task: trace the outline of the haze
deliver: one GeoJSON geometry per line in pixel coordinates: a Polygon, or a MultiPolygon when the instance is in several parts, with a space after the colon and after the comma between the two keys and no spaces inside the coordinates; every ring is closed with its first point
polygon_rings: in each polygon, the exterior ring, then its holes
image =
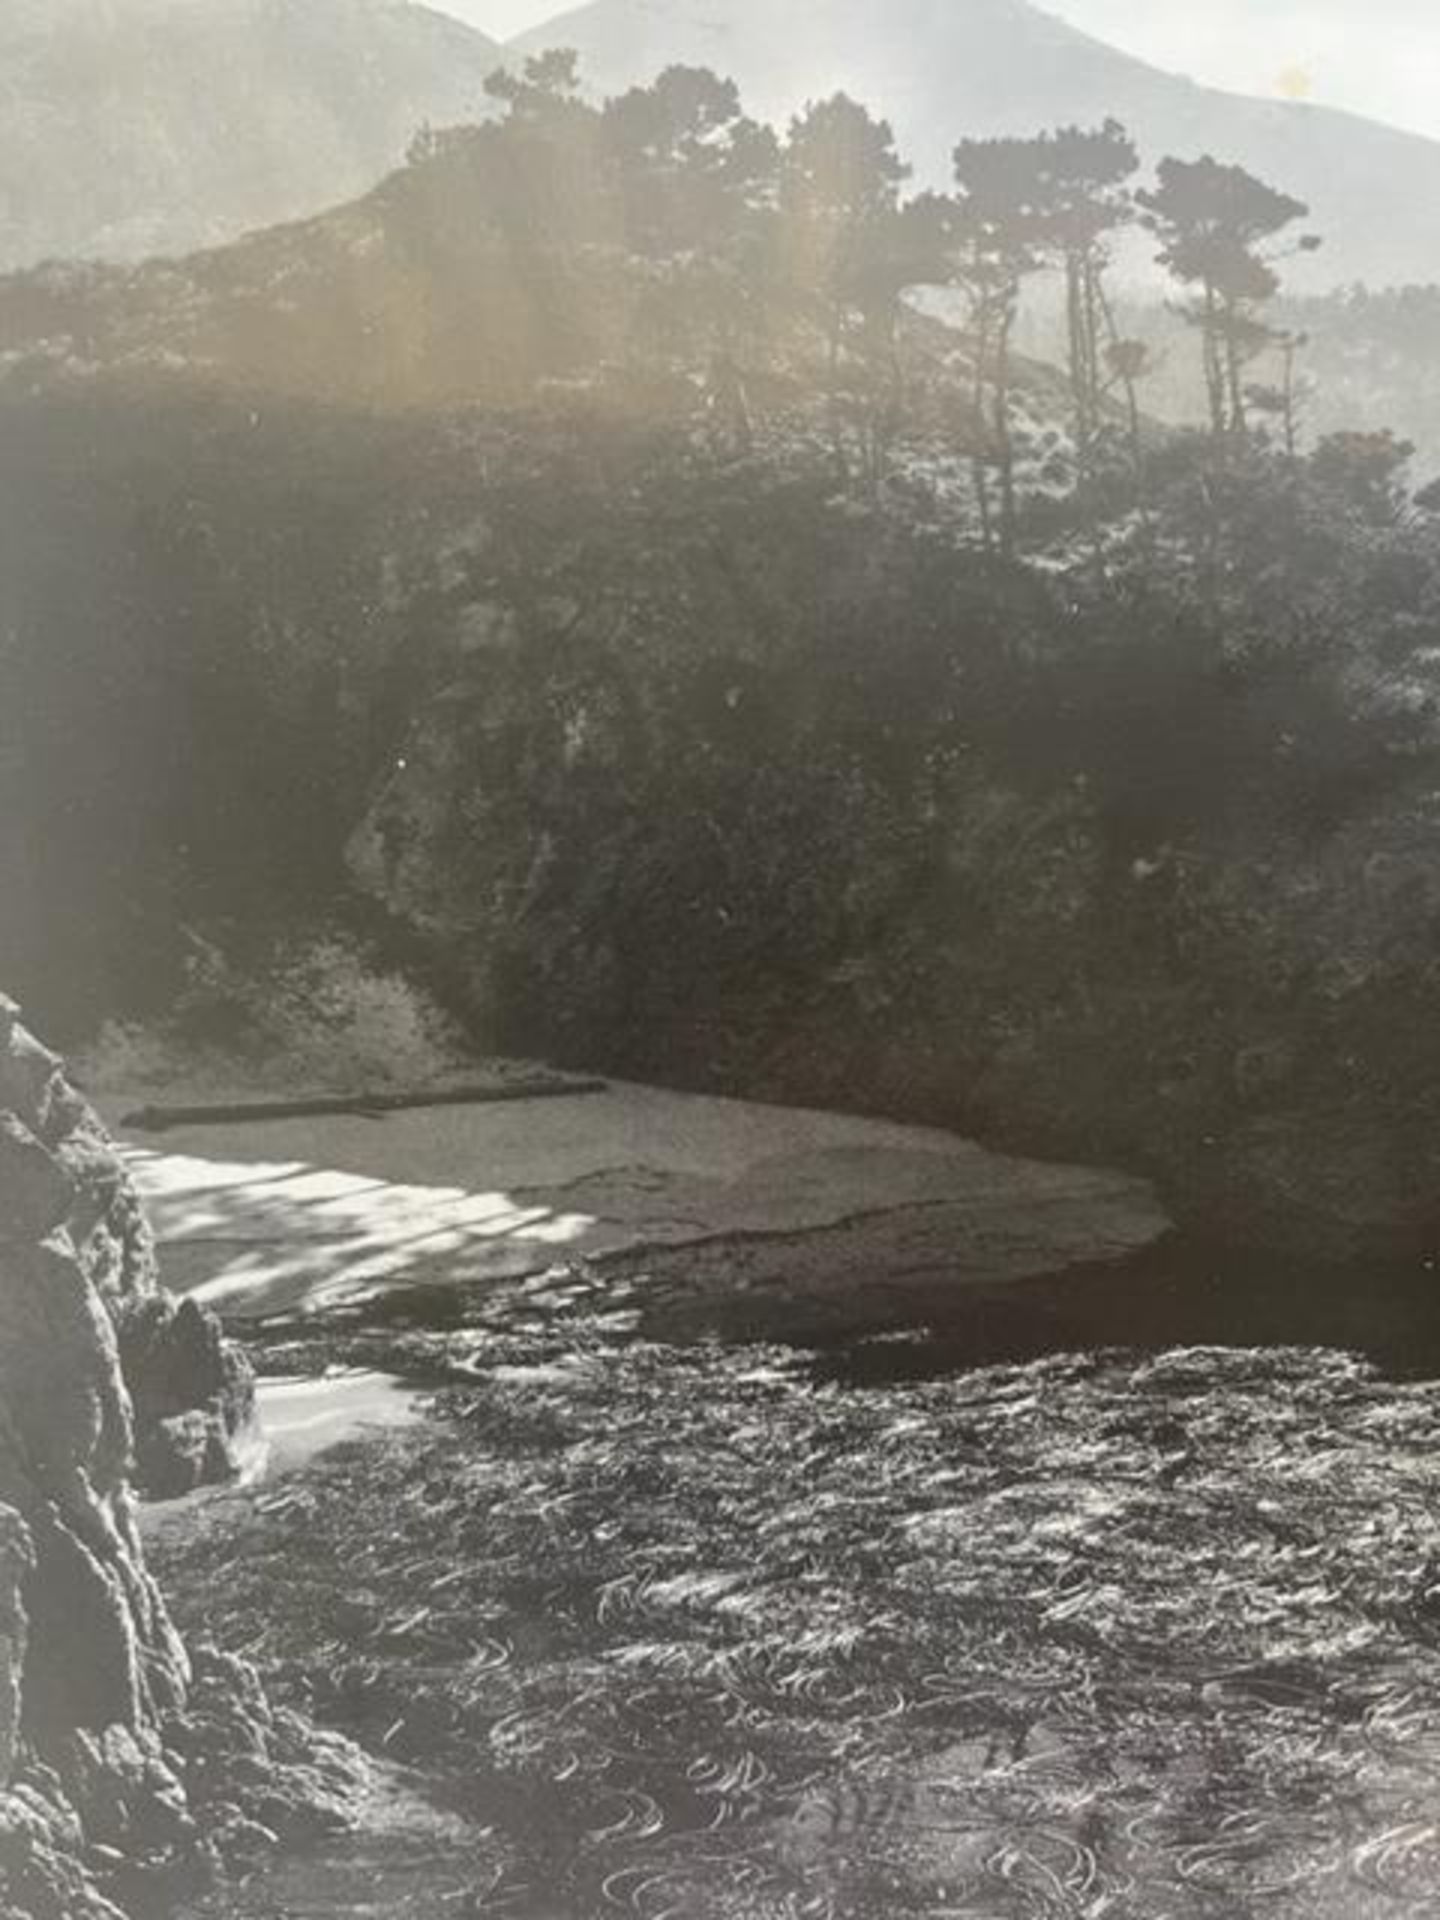
{"type": "MultiPolygon", "coordinates": [[[[1304,98],[1361,113],[1440,138],[1440,22],[1430,0],[1376,0],[1364,10],[1365,32],[1357,32],[1355,7],[1340,0],[1208,0],[1059,0],[1049,9],[1078,26],[1167,69],[1185,72],[1203,82],[1261,96],[1304,98]]],[[[446,0],[446,9],[497,37],[513,35],[555,14],[547,0],[446,0]]]]}

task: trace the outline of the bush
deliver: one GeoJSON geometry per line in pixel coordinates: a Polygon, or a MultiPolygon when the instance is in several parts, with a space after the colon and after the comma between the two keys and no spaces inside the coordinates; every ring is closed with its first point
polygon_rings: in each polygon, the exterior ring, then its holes
{"type": "Polygon", "coordinates": [[[425,988],[380,964],[355,935],[333,930],[281,936],[257,959],[233,964],[219,948],[194,936],[188,987],[170,1018],[153,1025],[111,1020],[79,1062],[86,1084],[100,1092],[178,1086],[225,1088],[248,1084],[290,1090],[308,1083],[341,1089],[431,1081],[464,1063],[465,1054],[458,1032],[425,988]]]}

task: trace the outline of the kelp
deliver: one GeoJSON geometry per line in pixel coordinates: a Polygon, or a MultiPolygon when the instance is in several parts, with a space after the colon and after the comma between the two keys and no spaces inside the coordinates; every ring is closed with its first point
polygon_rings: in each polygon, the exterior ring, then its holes
{"type": "Polygon", "coordinates": [[[444,1384],[422,1431],[346,1445],[301,1477],[222,1508],[166,1561],[180,1603],[377,1751],[417,1770],[445,1805],[488,1833],[503,1864],[472,1892],[473,1911],[556,1916],[945,1916],[1150,1920],[1265,1914],[1288,1920],[1431,1914],[1440,1884],[1440,1386],[1394,1384],[1342,1354],[1294,1349],[1065,1357],[865,1392],[818,1380],[795,1355],[764,1347],[649,1344],[583,1307],[553,1317],[513,1302],[491,1324],[396,1343],[444,1384]]]}

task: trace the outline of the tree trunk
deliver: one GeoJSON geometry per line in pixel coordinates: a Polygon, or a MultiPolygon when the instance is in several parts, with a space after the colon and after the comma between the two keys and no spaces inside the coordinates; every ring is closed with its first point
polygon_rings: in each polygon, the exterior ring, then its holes
{"type": "Polygon", "coordinates": [[[1236,327],[1238,316],[1233,302],[1227,302],[1223,323],[1226,371],[1229,393],[1231,431],[1238,436],[1246,432],[1248,424],[1243,385],[1243,364],[1239,349],[1236,327]]]}
{"type": "Polygon", "coordinates": [[[1298,446],[1295,383],[1295,364],[1297,348],[1293,337],[1285,340],[1283,350],[1282,419],[1287,461],[1292,469],[1296,466],[1298,446]]]}
{"type": "Polygon", "coordinates": [[[1201,325],[1204,368],[1212,431],[1217,440],[1223,439],[1228,429],[1224,377],[1219,338],[1219,316],[1215,287],[1207,281],[1204,290],[1204,309],[1201,325]]]}
{"type": "Polygon", "coordinates": [[[1084,454],[1090,433],[1087,363],[1082,285],[1082,265],[1079,255],[1073,251],[1067,253],[1065,265],[1070,385],[1074,409],[1076,442],[1083,468],[1084,454]]]}
{"type": "MultiPolygon", "coordinates": [[[[1138,489],[1143,478],[1144,448],[1137,382],[1124,359],[1117,361],[1119,376],[1126,398],[1128,441],[1135,481],[1138,489]]],[[[1107,341],[1112,348],[1119,348],[1121,338],[1114,312],[1102,279],[1097,273],[1095,288],[1099,314],[1107,341]]]]}
{"type": "Polygon", "coordinates": [[[999,457],[1001,500],[1000,544],[1002,553],[1007,559],[1013,556],[1016,542],[1016,500],[1014,466],[1014,448],[1010,417],[1010,341],[1015,315],[1014,290],[1007,290],[998,325],[994,389],[994,421],[999,457]]]}
{"type": "Polygon", "coordinates": [[[994,537],[989,482],[983,442],[987,430],[985,419],[985,398],[989,375],[991,314],[989,294],[977,276],[978,291],[972,310],[974,364],[972,382],[973,430],[982,437],[972,458],[972,475],[983,545],[987,552],[993,551],[994,537]]]}
{"type": "Polygon", "coordinates": [[[1084,319],[1087,362],[1088,399],[1092,432],[1099,433],[1103,395],[1101,348],[1102,319],[1104,308],[1104,295],[1101,266],[1092,250],[1087,250],[1084,263],[1084,319]]]}
{"type": "Polygon", "coordinates": [[[837,306],[831,310],[828,339],[827,378],[827,400],[832,453],[838,478],[842,485],[848,481],[849,466],[844,443],[843,424],[840,413],[838,388],[839,382],[839,369],[844,321],[842,310],[837,306]]]}

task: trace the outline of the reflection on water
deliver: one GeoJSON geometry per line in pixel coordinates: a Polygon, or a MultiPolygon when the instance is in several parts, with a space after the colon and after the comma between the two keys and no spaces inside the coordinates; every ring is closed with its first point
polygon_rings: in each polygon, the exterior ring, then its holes
{"type": "Polygon", "coordinates": [[[321,1374],[291,1378],[261,1378],[256,1390],[270,1473],[285,1472],[300,1467],[337,1444],[383,1429],[406,1424],[419,1416],[419,1391],[394,1377],[377,1371],[354,1368],[332,1368],[321,1374]]]}
{"type": "Polygon", "coordinates": [[[1440,1274],[1431,1260],[1355,1268],[1302,1265],[1271,1256],[1212,1249],[1174,1237],[1133,1258],[998,1287],[908,1286],[867,1329],[841,1327],[833,1335],[822,1325],[798,1330],[805,1343],[825,1349],[824,1372],[855,1384],[943,1376],[978,1365],[1033,1359],[1047,1354],[1115,1349],[1155,1353],[1180,1345],[1243,1348],[1316,1346],[1363,1355],[1395,1379],[1440,1378],[1440,1274]]]}
{"type": "Polygon", "coordinates": [[[448,1920],[482,1911],[485,1891],[499,1880],[496,1842],[482,1829],[436,1809],[397,1778],[382,1771],[366,1807],[359,1831],[300,1849],[273,1872],[265,1872],[247,1886],[219,1890],[188,1909],[187,1920],[339,1920],[448,1920]]]}

